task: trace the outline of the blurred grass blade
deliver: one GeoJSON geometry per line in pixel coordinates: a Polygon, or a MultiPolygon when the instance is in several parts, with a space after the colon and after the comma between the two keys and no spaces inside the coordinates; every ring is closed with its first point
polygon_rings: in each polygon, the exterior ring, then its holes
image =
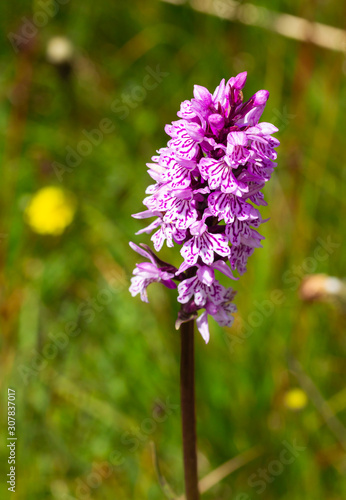
{"type": "MultiPolygon", "coordinates": [[[[263,453],[263,449],[259,447],[254,447],[242,453],[226,462],[208,474],[203,478],[199,482],[199,490],[201,494],[202,494],[209,490],[233,472],[249,462],[262,455],[263,453]]],[[[179,500],[186,500],[184,495],[183,495],[176,499],[179,500]]]]}
{"type": "Polygon", "coordinates": [[[254,447],[231,459],[204,477],[199,483],[199,488],[201,493],[205,492],[217,484],[226,477],[233,472],[249,462],[260,456],[264,451],[259,447],[254,447]]]}
{"type": "Polygon", "coordinates": [[[160,470],[156,448],[154,442],[151,442],[152,453],[155,469],[159,482],[160,487],[166,498],[170,500],[177,500],[177,495],[175,494],[165,478],[162,474],[160,470]]]}

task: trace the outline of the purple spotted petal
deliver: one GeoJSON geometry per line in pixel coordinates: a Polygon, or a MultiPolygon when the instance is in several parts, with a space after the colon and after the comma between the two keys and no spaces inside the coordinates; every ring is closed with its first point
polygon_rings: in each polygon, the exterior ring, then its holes
{"type": "Polygon", "coordinates": [[[197,219],[198,215],[197,210],[192,206],[191,200],[175,199],[169,209],[166,213],[163,220],[167,223],[175,223],[177,229],[181,230],[186,229],[192,225],[197,219]]]}
{"type": "Polygon", "coordinates": [[[186,242],[184,244],[181,250],[181,254],[186,262],[190,267],[196,264],[199,256],[205,264],[210,265],[214,262],[214,253],[224,257],[228,256],[230,252],[230,249],[228,245],[228,240],[224,234],[213,234],[205,232],[200,236],[195,236],[186,242]]]}
{"type": "Polygon", "coordinates": [[[226,160],[229,165],[235,168],[246,163],[252,155],[252,152],[247,148],[248,140],[247,135],[243,132],[230,132],[227,137],[227,153],[226,160]]]}
{"type": "Polygon", "coordinates": [[[228,194],[217,191],[210,194],[208,198],[208,205],[212,215],[216,216],[220,220],[224,220],[228,224],[233,222],[236,218],[240,220],[251,220],[260,219],[260,212],[250,204],[242,199],[231,194],[228,194]]]}
{"type": "Polygon", "coordinates": [[[208,315],[206,311],[205,311],[197,318],[196,323],[197,327],[202,337],[205,341],[205,343],[208,343],[210,338],[209,328],[208,323],[208,315]]]}
{"type": "Polygon", "coordinates": [[[248,192],[248,186],[244,183],[238,180],[233,173],[232,168],[224,162],[224,158],[217,160],[209,158],[202,158],[199,163],[199,169],[202,177],[208,181],[209,188],[212,190],[219,189],[226,193],[231,193],[237,196],[243,196],[243,194],[248,192]]]}

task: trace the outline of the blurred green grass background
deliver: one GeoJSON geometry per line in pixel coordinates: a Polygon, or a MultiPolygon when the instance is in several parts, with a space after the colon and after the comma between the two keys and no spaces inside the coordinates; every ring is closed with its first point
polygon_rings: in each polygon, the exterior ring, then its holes
{"type": "MultiPolygon", "coordinates": [[[[194,83],[213,90],[223,78],[248,70],[245,98],[264,87],[272,93],[262,119],[280,127],[279,165],[264,193],[269,205],[261,210],[271,220],[263,226],[264,244],[249,260],[248,271],[236,285],[238,313],[233,329],[222,329],[212,322],[209,346],[196,334],[196,380],[200,477],[254,446],[259,455],[208,490],[202,499],[339,500],[346,497],[345,422],[345,311],[339,304],[302,302],[298,290],[304,274],[321,273],[343,278],[345,273],[345,135],[346,115],[345,54],[285,38],[273,32],[199,13],[186,5],[149,2],[61,1],[58,11],[16,50],[13,34],[18,34],[33,16],[58,2],[23,1],[1,5],[2,34],[0,71],[2,105],[0,109],[1,137],[1,346],[1,498],[11,498],[7,488],[6,408],[7,386],[16,389],[17,421],[17,486],[14,498],[29,500],[58,499],[164,499],[157,479],[149,445],[154,440],[162,472],[175,492],[183,492],[179,399],[179,337],[173,326],[178,309],[175,293],[153,284],[149,289],[150,305],[131,298],[127,288],[137,257],[129,248],[128,241],[149,243],[149,237],[133,236],[143,225],[129,215],[141,210],[145,187],[150,183],[145,164],[167,140],[163,127],[175,118],[181,100],[191,98],[194,83]],[[36,234],[26,222],[24,211],[33,195],[45,186],[56,186],[73,195],[77,205],[74,220],[60,236],[36,234]],[[306,448],[278,474],[269,474],[263,494],[248,481],[279,458],[285,441],[306,448]],[[105,118],[112,130],[74,167],[64,171],[68,146],[76,151],[88,130],[98,129],[105,118]],[[274,290],[281,290],[283,299],[268,315],[262,313],[245,340],[241,335],[257,304],[269,299],[274,290]],[[62,64],[51,63],[52,39],[58,36],[70,40],[74,54],[62,64]],[[297,412],[284,405],[288,390],[302,387],[308,402],[297,412]],[[144,78],[158,68],[165,74],[154,89],[143,91],[144,78]],[[313,382],[339,422],[335,431],[332,417],[325,417],[325,407],[305,378],[313,382]],[[315,253],[329,239],[337,245],[321,260],[315,253]],[[138,95],[125,110],[119,110],[119,103],[125,94],[138,95]],[[305,375],[292,373],[292,360],[298,360],[305,375]],[[167,413],[162,403],[173,405],[167,413]]],[[[346,8],[342,2],[305,2],[269,1],[261,4],[278,11],[343,28],[346,8]]],[[[179,250],[163,249],[162,259],[179,261],[179,250]]]]}

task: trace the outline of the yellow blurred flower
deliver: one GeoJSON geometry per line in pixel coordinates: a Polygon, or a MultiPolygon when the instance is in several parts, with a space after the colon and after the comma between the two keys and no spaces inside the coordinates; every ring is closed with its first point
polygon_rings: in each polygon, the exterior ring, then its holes
{"type": "Polygon", "coordinates": [[[292,410],[298,410],[302,409],[307,405],[308,399],[306,394],[302,389],[298,388],[294,388],[286,392],[285,396],[284,397],[284,403],[286,407],[292,410]]]}
{"type": "Polygon", "coordinates": [[[39,190],[32,198],[25,210],[25,215],[28,223],[33,231],[40,234],[60,235],[72,221],[74,217],[76,206],[74,199],[69,195],[64,192],[61,188],[53,186],[49,186],[39,190]]]}

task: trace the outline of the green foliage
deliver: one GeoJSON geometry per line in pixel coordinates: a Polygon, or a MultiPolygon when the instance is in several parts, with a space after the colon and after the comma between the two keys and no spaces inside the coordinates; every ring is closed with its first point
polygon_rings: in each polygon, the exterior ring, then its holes
{"type": "MultiPolygon", "coordinates": [[[[341,476],[345,468],[342,440],[334,435],[312,401],[298,413],[284,407],[284,393],[301,383],[290,370],[292,356],[299,361],[340,420],[345,421],[344,311],[330,303],[303,304],[298,291],[304,274],[322,273],[343,278],[346,262],[344,249],[346,204],[341,188],[346,176],[344,164],[345,104],[345,55],[294,41],[250,25],[233,23],[164,2],[66,2],[16,53],[9,34],[20,33],[27,19],[57,2],[24,1],[3,5],[1,59],[2,209],[0,249],[2,266],[1,355],[1,408],[6,409],[7,386],[16,388],[17,428],[17,498],[25,500],[63,499],[163,499],[150,450],[150,440],[155,442],[161,472],[174,492],[183,492],[179,398],[179,337],[173,326],[178,309],[175,293],[154,285],[149,289],[150,305],[131,298],[127,288],[137,257],[129,248],[128,240],[149,242],[149,237],[133,236],[143,225],[129,216],[141,210],[144,191],[149,181],[144,165],[167,140],[162,126],[175,119],[180,101],[191,97],[194,83],[214,89],[221,79],[248,69],[247,97],[262,87],[272,92],[263,119],[280,127],[279,166],[264,193],[269,204],[261,212],[271,220],[264,226],[265,244],[249,260],[248,272],[236,285],[239,316],[231,331],[212,324],[209,346],[196,334],[196,377],[200,478],[238,454],[255,446],[263,450],[259,456],[231,474],[203,495],[203,499],[338,500],[346,496],[346,485],[341,476]],[[74,194],[78,206],[74,220],[61,236],[36,235],[25,222],[24,211],[32,194],[52,184],[74,194]],[[284,440],[306,448],[279,475],[270,475],[263,494],[249,484],[250,477],[279,459],[284,440]],[[68,38],[75,48],[72,59],[60,66],[47,61],[47,46],[56,35],[68,38]],[[282,290],[282,299],[268,314],[261,311],[243,339],[241,333],[264,301],[273,301],[273,290],[282,290]],[[71,163],[67,159],[68,152],[83,150],[81,143],[92,130],[103,130],[101,139],[71,163]],[[158,69],[165,74],[152,91],[143,88],[144,77],[158,69]],[[338,244],[324,260],[314,257],[316,251],[329,238],[338,244]],[[125,93],[131,96],[131,105],[123,103],[125,93]]],[[[266,2],[266,7],[339,26],[345,15],[345,5],[321,2],[313,9],[303,9],[300,2],[266,2]]],[[[2,437],[0,455],[7,475],[6,411],[1,412],[2,437]]],[[[179,262],[179,250],[163,249],[162,258],[179,262]]],[[[10,498],[6,483],[1,481],[0,498],[10,498]]]]}

